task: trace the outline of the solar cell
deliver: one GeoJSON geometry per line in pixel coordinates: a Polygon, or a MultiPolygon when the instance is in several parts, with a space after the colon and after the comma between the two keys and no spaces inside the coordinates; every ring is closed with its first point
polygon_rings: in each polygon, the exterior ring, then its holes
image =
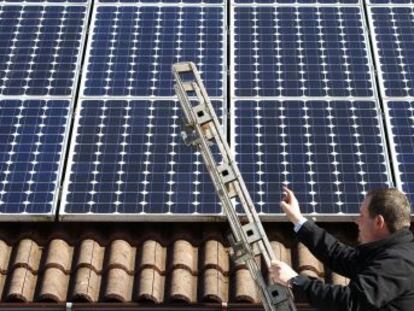
{"type": "Polygon", "coordinates": [[[15,215],[19,213],[19,217],[34,215],[53,215],[57,198],[56,193],[58,188],[65,141],[67,137],[67,128],[70,102],[63,100],[0,100],[0,210],[1,220],[6,220],[5,215],[10,214],[15,215]]]}
{"type": "Polygon", "coordinates": [[[73,94],[78,55],[80,51],[83,27],[86,15],[86,6],[80,6],[7,5],[0,5],[0,95],[69,95],[73,94]]]}
{"type": "Polygon", "coordinates": [[[292,188],[297,194],[303,213],[316,215],[339,215],[359,213],[359,205],[367,191],[372,188],[390,186],[390,175],[384,148],[384,141],[376,104],[371,101],[286,101],[247,100],[243,101],[235,101],[232,122],[234,129],[234,145],[237,162],[259,212],[263,214],[280,214],[281,185],[285,184],[292,188]]]}
{"type": "Polygon", "coordinates": [[[223,96],[224,44],[224,38],[223,7],[194,7],[182,6],[178,7],[146,6],[99,6],[96,10],[84,89],[84,95],[133,96],[174,96],[171,68],[172,64],[179,61],[193,61],[198,67],[210,96],[223,96]]]}
{"type": "MultiPolygon", "coordinates": [[[[147,100],[83,100],[80,105],[72,147],[69,166],[64,187],[64,217],[89,214],[98,219],[106,214],[138,216],[152,215],[171,216],[172,214],[191,215],[222,214],[213,186],[207,173],[201,156],[198,152],[194,153],[189,147],[185,146],[180,135],[180,123],[181,109],[176,101],[147,100]]],[[[213,102],[217,110],[222,106],[222,102],[213,102]]]]}
{"type": "Polygon", "coordinates": [[[376,57],[379,64],[381,87],[384,96],[393,97],[410,96],[414,96],[414,7],[370,7],[370,17],[372,25],[371,29],[375,44],[376,57]]]}
{"type": "Polygon", "coordinates": [[[411,202],[414,202],[414,101],[391,101],[385,103],[387,122],[389,122],[389,134],[391,142],[391,153],[393,157],[393,164],[395,173],[397,180],[397,186],[409,196],[411,202]]]}
{"type": "Polygon", "coordinates": [[[236,7],[234,17],[234,56],[235,70],[234,75],[236,96],[372,96],[373,92],[363,28],[361,11],[359,7],[275,7],[261,6],[259,7],[236,7]]]}

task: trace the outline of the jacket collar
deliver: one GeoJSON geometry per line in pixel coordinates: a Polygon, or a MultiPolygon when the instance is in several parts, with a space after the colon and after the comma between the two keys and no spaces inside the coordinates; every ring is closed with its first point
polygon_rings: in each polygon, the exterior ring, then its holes
{"type": "Polygon", "coordinates": [[[404,228],[393,233],[389,236],[387,238],[372,242],[359,245],[358,248],[362,251],[366,252],[367,251],[373,251],[381,249],[388,248],[394,245],[408,243],[413,241],[414,239],[413,233],[407,228],[404,228]]]}

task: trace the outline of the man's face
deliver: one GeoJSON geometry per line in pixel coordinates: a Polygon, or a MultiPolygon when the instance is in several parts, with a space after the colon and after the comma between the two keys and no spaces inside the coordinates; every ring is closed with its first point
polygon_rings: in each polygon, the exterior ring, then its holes
{"type": "Polygon", "coordinates": [[[368,211],[368,207],[370,202],[370,197],[366,197],[362,203],[361,204],[360,210],[360,214],[356,222],[358,226],[359,232],[358,239],[361,244],[368,243],[373,241],[376,240],[375,235],[376,231],[375,218],[371,218],[368,211]]]}

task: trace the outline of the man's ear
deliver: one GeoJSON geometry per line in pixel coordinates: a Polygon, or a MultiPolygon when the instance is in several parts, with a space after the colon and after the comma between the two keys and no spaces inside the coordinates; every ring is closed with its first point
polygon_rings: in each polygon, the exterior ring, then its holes
{"type": "Polygon", "coordinates": [[[375,222],[377,227],[381,229],[385,228],[386,226],[385,220],[383,216],[381,215],[377,215],[375,218],[375,222]]]}

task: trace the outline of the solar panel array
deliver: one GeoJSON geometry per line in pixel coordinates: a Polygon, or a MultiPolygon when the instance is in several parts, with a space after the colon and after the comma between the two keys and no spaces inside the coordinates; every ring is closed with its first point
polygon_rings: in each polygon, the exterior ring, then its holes
{"type": "Polygon", "coordinates": [[[286,185],[296,191],[304,213],[326,220],[348,220],[359,211],[359,204],[369,189],[396,185],[414,199],[414,140],[414,87],[414,4],[411,0],[105,0],[2,0],[0,8],[0,220],[33,219],[52,219],[58,211],[61,220],[206,220],[224,215],[200,154],[184,145],[180,136],[181,108],[174,95],[171,64],[181,61],[193,61],[197,66],[216,109],[258,211],[263,218],[273,220],[280,216],[281,185],[286,185]]]}
{"type": "Polygon", "coordinates": [[[0,152],[0,220],[53,219],[55,216],[64,162],[64,156],[68,140],[70,120],[70,113],[73,108],[76,82],[79,75],[80,63],[89,6],[85,1],[78,1],[83,3],[61,3],[43,2],[3,1],[0,5],[0,152]]]}
{"type": "Polygon", "coordinates": [[[293,189],[298,196],[303,213],[334,219],[359,213],[359,204],[369,189],[388,186],[392,184],[385,146],[384,132],[372,69],[373,65],[362,6],[353,1],[345,3],[324,1],[314,5],[270,6],[266,4],[255,6],[241,5],[234,8],[233,28],[234,36],[234,98],[231,104],[232,111],[233,147],[242,173],[259,211],[264,217],[280,213],[281,186],[286,185],[293,189]]]}

